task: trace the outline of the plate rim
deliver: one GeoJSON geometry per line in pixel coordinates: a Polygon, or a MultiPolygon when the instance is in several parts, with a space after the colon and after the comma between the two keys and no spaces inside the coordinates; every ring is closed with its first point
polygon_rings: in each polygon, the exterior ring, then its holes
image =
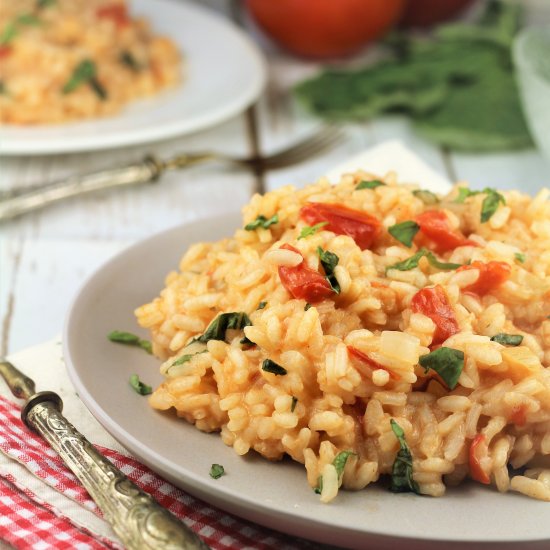
{"type": "MultiPolygon", "coordinates": [[[[106,121],[113,121],[129,107],[143,101],[159,99],[165,94],[178,89],[162,90],[156,95],[149,98],[139,98],[123,106],[122,110],[112,116],[70,121],[66,124],[29,126],[0,124],[0,157],[66,154],[90,152],[148,144],[195,133],[226,121],[242,112],[260,96],[267,84],[267,62],[258,45],[240,28],[232,21],[216,11],[201,4],[192,2],[179,2],[175,0],[158,0],[174,9],[190,10],[208,19],[226,27],[247,54],[252,68],[253,77],[245,90],[228,102],[193,119],[190,125],[186,119],[176,120],[151,129],[134,131],[130,128],[120,133],[102,133],[100,128],[95,132],[73,138],[68,137],[48,138],[26,138],[14,141],[9,135],[10,130],[25,130],[70,129],[71,123],[100,123],[106,121]]],[[[150,12],[142,15],[151,17],[150,12]]],[[[185,81],[179,85],[185,87],[185,81]]]]}

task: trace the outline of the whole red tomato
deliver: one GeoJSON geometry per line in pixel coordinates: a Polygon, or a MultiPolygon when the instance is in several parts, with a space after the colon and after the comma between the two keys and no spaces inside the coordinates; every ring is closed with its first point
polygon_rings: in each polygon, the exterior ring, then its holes
{"type": "Polygon", "coordinates": [[[307,57],[316,58],[338,57],[348,55],[360,49],[363,45],[380,37],[396,23],[402,15],[407,0],[246,0],[246,5],[258,25],[274,40],[292,53],[307,57]]]}
{"type": "Polygon", "coordinates": [[[451,18],[471,4],[476,0],[408,0],[403,17],[400,22],[401,26],[412,27],[425,27],[451,18]]]}

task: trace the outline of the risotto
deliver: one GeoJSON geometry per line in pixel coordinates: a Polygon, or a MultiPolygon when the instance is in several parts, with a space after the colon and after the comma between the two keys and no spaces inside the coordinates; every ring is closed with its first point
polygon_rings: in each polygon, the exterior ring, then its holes
{"type": "Polygon", "coordinates": [[[361,172],[345,175],[335,187],[324,179],[299,191],[290,186],[254,198],[244,209],[243,228],[222,242],[194,244],[184,255],[177,271],[169,274],[160,296],[135,311],[140,325],[151,330],[153,352],[164,361],[160,369],[166,379],[149,398],[151,406],[161,410],[174,409],[178,415],[205,432],[219,431],[224,442],[242,456],[253,450],[274,461],[288,455],[305,466],[308,482],[326,503],[336,496],[340,487],[357,491],[384,477],[394,492],[410,491],[437,497],[466,478],[550,502],[550,189],[541,190],[534,199],[518,192],[474,191],[459,183],[445,198],[411,185],[397,184],[394,173],[382,178],[361,172]]]}
{"type": "Polygon", "coordinates": [[[61,123],[69,120],[103,116],[118,112],[127,103],[137,98],[154,95],[163,89],[174,85],[180,80],[181,64],[179,52],[170,40],[152,33],[146,20],[141,18],[134,19],[129,16],[125,0],[8,0],[0,3],[0,122],[14,124],[61,123]]]}

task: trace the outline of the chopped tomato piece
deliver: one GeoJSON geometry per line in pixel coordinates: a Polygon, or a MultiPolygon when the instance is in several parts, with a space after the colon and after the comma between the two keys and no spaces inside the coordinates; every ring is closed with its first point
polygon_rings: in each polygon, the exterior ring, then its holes
{"type": "Polygon", "coordinates": [[[115,4],[113,5],[106,5],[101,7],[97,9],[96,13],[97,17],[107,19],[113,20],[118,27],[124,26],[129,23],[129,19],[126,4],[115,4]]]}
{"type": "Polygon", "coordinates": [[[453,310],[449,302],[444,290],[439,284],[434,287],[421,289],[413,297],[411,303],[411,308],[414,313],[420,313],[432,319],[436,327],[432,341],[432,346],[437,346],[459,331],[459,327],[453,310]]]}
{"type": "Polygon", "coordinates": [[[468,240],[461,232],[450,227],[449,220],[445,212],[441,211],[430,210],[423,213],[416,217],[415,221],[420,227],[421,235],[426,238],[436,252],[443,253],[454,249],[461,246],[479,246],[475,242],[468,240]]]}
{"type": "Polygon", "coordinates": [[[347,348],[349,355],[353,358],[365,364],[374,370],[381,369],[387,371],[392,379],[399,380],[401,377],[376,361],[371,358],[366,354],[362,352],[356,348],[348,345],[347,348]]]}
{"type": "Polygon", "coordinates": [[[488,451],[485,441],[485,435],[481,434],[477,434],[472,441],[469,450],[469,458],[470,474],[473,479],[481,483],[486,484],[490,484],[490,478],[486,471],[482,468],[481,461],[482,458],[487,455],[488,451]]]}
{"type": "MultiPolygon", "coordinates": [[[[326,278],[323,275],[307,266],[303,259],[302,262],[296,266],[280,266],[278,269],[279,276],[284,287],[294,298],[300,299],[304,299],[309,303],[315,303],[332,296],[334,292],[326,278]]],[[[284,244],[280,247],[300,254],[299,250],[288,244],[284,244]]]]}
{"type": "Polygon", "coordinates": [[[456,270],[461,271],[475,269],[479,269],[479,277],[477,281],[471,285],[467,286],[463,290],[475,293],[481,297],[500,286],[509,279],[511,272],[511,267],[507,262],[492,261],[485,263],[479,261],[475,261],[471,264],[462,266],[456,270]]]}
{"type": "Polygon", "coordinates": [[[0,59],[8,56],[12,53],[12,49],[11,46],[7,45],[0,45],[0,59]]]}
{"type": "Polygon", "coordinates": [[[340,235],[346,235],[351,237],[362,250],[370,248],[381,232],[381,222],[376,218],[364,212],[352,209],[340,204],[308,203],[300,209],[300,218],[310,225],[314,225],[322,222],[328,222],[324,229],[340,235]]]}
{"type": "Polygon", "coordinates": [[[514,423],[516,426],[523,427],[526,423],[527,406],[524,404],[513,407],[512,412],[510,416],[510,421],[514,423]]]}

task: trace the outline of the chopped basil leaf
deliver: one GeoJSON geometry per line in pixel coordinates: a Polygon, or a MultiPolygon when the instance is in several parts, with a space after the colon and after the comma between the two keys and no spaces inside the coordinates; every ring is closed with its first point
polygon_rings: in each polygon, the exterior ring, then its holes
{"type": "Polygon", "coordinates": [[[240,344],[250,346],[255,346],[256,344],[250,340],[245,336],[240,340],[240,344]]]}
{"type": "Polygon", "coordinates": [[[2,95],[6,94],[6,88],[4,82],[0,80],[0,95],[2,95]]]}
{"type": "Polygon", "coordinates": [[[56,4],[56,0],[37,0],[37,7],[39,8],[43,8],[50,7],[56,4]]]}
{"type": "Polygon", "coordinates": [[[386,274],[390,269],[395,269],[401,271],[407,271],[418,267],[420,259],[425,256],[431,265],[436,268],[442,270],[454,270],[459,268],[462,264],[448,263],[439,261],[434,254],[426,249],[422,248],[412,256],[405,260],[389,266],[386,269],[386,274]]]}
{"type": "Polygon", "coordinates": [[[240,330],[247,326],[253,325],[245,312],[233,312],[231,313],[224,313],[215,318],[208,327],[205,333],[192,341],[196,341],[206,343],[211,340],[225,340],[227,330],[231,329],[240,330]]]}
{"type": "Polygon", "coordinates": [[[491,337],[491,340],[503,345],[514,346],[519,346],[523,342],[524,336],[522,335],[515,335],[511,334],[500,333],[491,337]]]}
{"type": "Polygon", "coordinates": [[[258,310],[264,309],[266,307],[267,303],[267,301],[261,301],[258,306],[257,309],[258,310]]]}
{"type": "Polygon", "coordinates": [[[178,366],[190,361],[194,356],[200,354],[208,352],[206,351],[208,350],[204,350],[191,354],[186,354],[181,356],[173,362],[170,366],[171,367],[178,366]]]}
{"type": "Polygon", "coordinates": [[[264,215],[259,215],[254,221],[247,224],[244,229],[248,231],[253,231],[260,227],[266,229],[270,227],[270,226],[279,222],[278,214],[274,214],[271,218],[267,219],[264,215]]]}
{"type": "Polygon", "coordinates": [[[334,458],[333,463],[337,473],[339,479],[343,473],[345,466],[349,456],[356,454],[351,451],[342,451],[334,458]]]}
{"type": "Polygon", "coordinates": [[[218,479],[225,474],[225,471],[223,465],[217,464],[212,464],[211,467],[209,474],[213,479],[218,479]]]}
{"type": "Polygon", "coordinates": [[[466,187],[462,187],[458,189],[458,193],[457,198],[453,201],[456,203],[464,203],[465,199],[470,197],[473,196],[480,194],[482,192],[478,191],[470,190],[470,189],[466,187]]]}
{"type": "Polygon", "coordinates": [[[262,370],[272,373],[276,375],[285,375],[287,374],[287,370],[273,361],[269,359],[265,359],[262,364],[262,370]]]}
{"type": "Polygon", "coordinates": [[[290,410],[292,412],[294,412],[296,405],[298,401],[298,399],[297,398],[293,396],[290,410]]]}
{"type": "Polygon", "coordinates": [[[130,376],[129,381],[130,385],[136,392],[141,395],[148,395],[152,393],[152,389],[151,386],[147,385],[140,381],[139,377],[136,373],[130,376]]]}
{"type": "Polygon", "coordinates": [[[308,303],[306,303],[304,309],[304,311],[308,311],[312,306],[312,304],[308,303]]]}
{"type": "Polygon", "coordinates": [[[337,265],[339,261],[339,257],[335,254],[329,251],[324,251],[321,247],[317,247],[317,252],[324,270],[326,278],[330,285],[333,291],[337,294],[341,292],[340,286],[334,274],[334,270],[337,265]]]}
{"type": "Polygon", "coordinates": [[[526,255],[523,253],[515,253],[514,255],[517,261],[518,261],[521,263],[525,263],[526,259],[526,255]]]}
{"type": "Polygon", "coordinates": [[[96,77],[96,65],[92,60],[85,59],[76,66],[71,77],[62,89],[63,94],[71,93],[82,84],[87,83],[101,99],[106,99],[107,95],[106,91],[96,77]]]}
{"type": "Polygon", "coordinates": [[[432,252],[427,252],[426,256],[431,265],[436,268],[442,270],[455,270],[462,266],[460,264],[444,262],[439,261],[436,257],[432,252]]]}
{"type": "Polygon", "coordinates": [[[314,489],[314,491],[316,494],[320,494],[322,493],[323,485],[323,479],[321,474],[319,477],[318,475],[317,485],[314,489]]]}
{"type": "Polygon", "coordinates": [[[410,220],[393,225],[388,228],[389,233],[396,239],[406,246],[410,248],[412,246],[412,242],[414,238],[420,229],[420,227],[415,221],[410,220]]]}
{"type": "Polygon", "coordinates": [[[417,482],[413,478],[413,466],[412,455],[405,438],[403,429],[392,418],[390,422],[392,430],[398,440],[400,445],[400,449],[397,454],[392,467],[392,472],[390,490],[393,492],[413,492],[420,495],[420,490],[417,482]]]}
{"type": "Polygon", "coordinates": [[[14,22],[9,22],[5,27],[3,31],[0,35],[0,45],[5,45],[13,40],[17,33],[17,28],[14,22]]]}
{"type": "Polygon", "coordinates": [[[150,354],[152,353],[152,345],[150,341],[141,339],[140,337],[134,334],[127,332],[115,330],[108,334],[108,339],[113,342],[139,347],[143,349],[150,354]]]}
{"type": "Polygon", "coordinates": [[[355,188],[355,190],[370,189],[374,189],[381,186],[385,186],[387,185],[383,182],[379,180],[369,180],[371,181],[362,180],[355,188]]]}
{"type": "Polygon", "coordinates": [[[501,194],[494,190],[487,187],[483,192],[487,194],[482,204],[481,217],[481,222],[483,223],[487,222],[498,209],[499,204],[506,204],[505,198],[501,194]]]}
{"type": "Polygon", "coordinates": [[[413,195],[420,199],[424,204],[429,205],[434,205],[439,203],[440,201],[436,194],[430,191],[421,189],[413,191],[413,195]]]}
{"type": "Polygon", "coordinates": [[[131,52],[127,50],[123,50],[120,54],[119,58],[120,62],[124,64],[128,67],[135,72],[139,72],[142,68],[135,58],[131,52]]]}
{"type": "Polygon", "coordinates": [[[455,349],[446,347],[442,347],[430,353],[422,356],[419,358],[419,364],[424,368],[426,373],[430,369],[434,370],[444,381],[450,390],[455,388],[464,366],[464,352],[455,349]]]}
{"type": "Polygon", "coordinates": [[[328,220],[323,222],[320,222],[312,226],[306,226],[302,229],[300,234],[297,240],[310,236],[318,232],[321,228],[329,224],[328,220]]]}
{"type": "Polygon", "coordinates": [[[19,16],[15,19],[16,24],[31,26],[41,25],[41,21],[39,18],[32,14],[23,14],[19,16]]]}

